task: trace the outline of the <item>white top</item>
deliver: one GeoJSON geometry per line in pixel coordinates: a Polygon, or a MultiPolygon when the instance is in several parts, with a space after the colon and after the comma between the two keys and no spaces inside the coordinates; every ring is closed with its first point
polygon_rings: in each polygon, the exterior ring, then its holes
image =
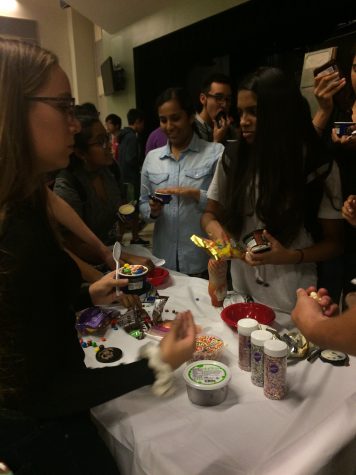
{"type": "Polygon", "coordinates": [[[245,336],[250,336],[252,332],[258,329],[258,322],[252,318],[241,318],[237,323],[237,325],[238,333],[245,336]]]}
{"type": "Polygon", "coordinates": [[[286,343],[282,341],[273,339],[274,340],[269,340],[264,343],[264,353],[269,356],[274,357],[283,357],[287,356],[288,352],[288,347],[286,343]]]}
{"type": "Polygon", "coordinates": [[[256,330],[252,332],[251,337],[251,343],[255,345],[263,347],[264,346],[264,342],[269,340],[272,339],[272,333],[268,331],[264,330],[256,330]]]}
{"type": "MultiPolygon", "coordinates": [[[[252,295],[256,301],[269,306],[278,311],[290,313],[295,306],[296,298],[296,289],[301,288],[306,288],[317,283],[316,263],[308,263],[284,265],[268,265],[253,267],[240,260],[236,259],[231,261],[231,272],[233,289],[243,294],[252,295]],[[268,287],[256,283],[256,269],[260,274],[261,278],[268,283],[268,287]]],[[[208,191],[208,198],[223,204],[222,192],[226,187],[226,177],[220,158],[213,179],[208,191]]],[[[340,177],[338,166],[334,162],[331,171],[326,180],[327,185],[331,193],[334,205],[338,209],[342,208],[342,198],[340,177]]],[[[322,219],[342,219],[341,212],[334,208],[328,196],[324,193],[319,209],[318,217],[322,219]]],[[[302,228],[297,236],[290,246],[291,249],[301,249],[313,245],[313,239],[306,229],[302,228]]],[[[246,217],[240,236],[244,236],[256,229],[260,229],[265,227],[255,214],[246,217]]]]}

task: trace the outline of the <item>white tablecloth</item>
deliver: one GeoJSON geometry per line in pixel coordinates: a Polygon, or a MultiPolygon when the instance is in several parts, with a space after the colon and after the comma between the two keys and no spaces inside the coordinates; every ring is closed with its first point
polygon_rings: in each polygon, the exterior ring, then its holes
{"type": "MultiPolygon", "coordinates": [[[[93,414],[109,447],[117,460],[123,475],[235,475],[239,474],[272,475],[300,475],[323,474],[344,475],[356,473],[356,463],[354,438],[356,434],[356,358],[350,358],[350,367],[336,367],[318,360],[313,363],[299,360],[288,366],[287,376],[289,390],[286,399],[279,401],[267,400],[263,394],[263,389],[253,385],[250,380],[250,373],[240,370],[237,363],[238,347],[237,334],[220,319],[220,310],[212,308],[207,291],[207,281],[188,277],[172,272],[167,287],[159,290],[160,294],[169,296],[164,317],[174,318],[173,310],[177,311],[189,309],[193,312],[196,322],[203,326],[204,333],[212,334],[222,338],[226,345],[223,360],[232,368],[232,377],[227,398],[221,405],[210,407],[193,405],[188,399],[182,374],[183,368],[176,370],[177,392],[171,398],[158,398],[152,395],[150,387],[144,387],[93,409],[93,414]],[[342,455],[336,456],[342,448],[342,455]]],[[[137,356],[138,348],[147,341],[139,342],[120,330],[108,330],[106,346],[118,346],[124,350],[124,362],[133,361],[137,356]]],[[[89,366],[102,366],[95,359],[93,348],[88,348],[86,361],[89,366]]],[[[276,327],[291,325],[288,315],[277,315],[276,327]]]]}

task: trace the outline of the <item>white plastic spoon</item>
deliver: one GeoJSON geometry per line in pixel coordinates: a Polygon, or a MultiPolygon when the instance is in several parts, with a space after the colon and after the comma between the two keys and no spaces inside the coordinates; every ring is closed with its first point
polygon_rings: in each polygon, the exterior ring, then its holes
{"type": "MultiPolygon", "coordinates": [[[[121,249],[122,251],[121,244],[117,241],[116,241],[113,247],[113,258],[116,264],[116,279],[119,279],[119,270],[120,262],[119,262],[121,255],[121,249]]],[[[117,286],[116,290],[116,294],[118,297],[121,293],[121,292],[117,286]]]]}

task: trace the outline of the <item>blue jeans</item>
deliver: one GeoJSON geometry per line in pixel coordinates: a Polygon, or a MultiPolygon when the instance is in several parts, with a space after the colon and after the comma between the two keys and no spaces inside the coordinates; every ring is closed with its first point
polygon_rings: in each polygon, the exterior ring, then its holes
{"type": "Polygon", "coordinates": [[[89,413],[83,413],[55,419],[40,421],[21,416],[16,413],[8,411],[0,411],[0,461],[4,462],[16,475],[88,475],[92,474],[119,475],[119,471],[106,446],[98,434],[95,426],[91,421],[89,413]]]}

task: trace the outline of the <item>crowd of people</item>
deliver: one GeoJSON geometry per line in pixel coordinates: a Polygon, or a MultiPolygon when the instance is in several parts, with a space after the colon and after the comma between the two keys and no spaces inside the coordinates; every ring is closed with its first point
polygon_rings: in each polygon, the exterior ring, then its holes
{"type": "MultiPolygon", "coordinates": [[[[90,408],[149,383],[158,396],[170,392],[174,370],[193,356],[196,330],[191,312],[180,313],[160,346],[145,344],[136,363],[99,369],[87,369],[75,329],[75,311],[93,305],[109,304],[118,300],[116,289],[127,285],[127,279],[115,279],[111,247],[127,230],[117,213],[122,204],[132,203],[134,210],[130,226],[132,244],[148,245],[139,235],[141,221],[154,223],[153,254],[166,260],[166,267],[191,276],[208,279],[208,256],[189,239],[194,233],[233,246],[254,230],[261,229],[271,249],[259,254],[248,248],[231,263],[232,289],[288,314],[306,337],[320,346],[356,354],[355,322],[356,300],[350,281],[356,277],[355,237],[356,219],[356,133],[339,137],[331,125],[337,118],[356,123],[356,49],[352,54],[350,77],[345,78],[336,72],[315,77],[315,92],[320,108],[312,119],[308,104],[293,80],[281,69],[262,66],[241,80],[237,89],[238,127],[234,127],[229,110],[234,97],[230,78],[216,73],[204,80],[200,95],[201,111],[196,111],[188,91],[180,87],[169,87],[158,96],[155,109],[160,123],[145,147],[141,139],[145,118],[139,109],[131,109],[127,115],[128,126],[123,128],[120,116],[110,113],[102,124],[98,110],[90,103],[75,106],[67,76],[52,53],[33,44],[0,38],[0,261],[0,457],[15,473],[34,474],[63,473],[70,467],[77,467],[77,473],[118,474],[117,468],[90,419],[90,408]],[[48,335],[60,330],[65,353],[54,352],[48,335]],[[349,87],[345,109],[336,104],[335,95],[349,87]],[[338,289],[334,289],[330,274],[339,268],[338,289]],[[159,193],[172,197],[168,205],[159,200],[159,193]],[[309,297],[315,291],[319,300],[309,297]],[[48,176],[55,179],[50,187],[48,176]]],[[[152,264],[150,260],[122,252],[122,262],[152,264]]],[[[122,298],[127,307],[140,305],[139,297],[122,298]]]]}

